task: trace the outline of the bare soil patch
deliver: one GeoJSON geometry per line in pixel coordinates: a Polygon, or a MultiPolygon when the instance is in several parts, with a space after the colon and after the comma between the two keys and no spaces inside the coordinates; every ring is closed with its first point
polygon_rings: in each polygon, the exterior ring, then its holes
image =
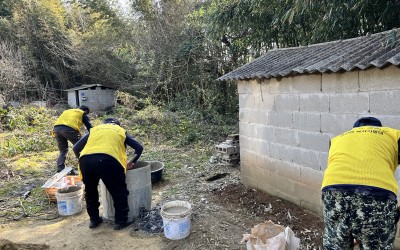
{"type": "MultiPolygon", "coordinates": [[[[270,220],[285,227],[289,226],[300,239],[301,249],[321,249],[322,242],[323,222],[317,215],[294,204],[275,197],[244,186],[240,183],[240,171],[238,167],[210,164],[206,163],[195,166],[188,165],[167,170],[163,180],[153,185],[152,207],[156,207],[165,202],[175,200],[184,200],[190,202],[193,206],[190,235],[185,239],[174,241],[165,238],[163,233],[151,233],[139,230],[133,226],[120,231],[113,231],[111,222],[107,221],[94,230],[88,228],[89,219],[84,209],[79,215],[64,217],[59,217],[52,220],[40,220],[36,218],[27,217],[15,222],[10,221],[0,226],[0,249],[128,249],[246,249],[245,244],[240,243],[244,233],[250,233],[251,228],[257,224],[270,220]],[[39,248],[22,248],[27,246],[39,248]]],[[[54,213],[57,209],[54,204],[54,213]]]]}

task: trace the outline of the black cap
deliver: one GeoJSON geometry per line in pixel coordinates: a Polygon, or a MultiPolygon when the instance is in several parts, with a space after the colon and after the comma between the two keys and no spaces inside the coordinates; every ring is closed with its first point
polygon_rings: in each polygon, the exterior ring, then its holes
{"type": "Polygon", "coordinates": [[[106,124],[111,124],[109,123],[114,124],[121,126],[120,125],[120,121],[118,119],[114,118],[109,118],[105,119],[103,123],[106,124]]]}
{"type": "Polygon", "coordinates": [[[373,126],[382,127],[381,121],[379,119],[372,117],[364,117],[359,119],[354,123],[353,128],[357,127],[368,126],[373,126]]]}
{"type": "Polygon", "coordinates": [[[88,107],[84,105],[82,105],[78,108],[86,112],[87,113],[91,112],[90,111],[88,107]]]}

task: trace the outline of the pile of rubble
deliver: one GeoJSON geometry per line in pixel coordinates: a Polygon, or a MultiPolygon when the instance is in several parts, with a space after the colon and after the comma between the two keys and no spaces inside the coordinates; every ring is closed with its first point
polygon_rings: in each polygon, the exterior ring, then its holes
{"type": "Polygon", "coordinates": [[[240,151],[239,138],[239,134],[232,134],[227,137],[226,141],[219,144],[215,146],[215,150],[216,154],[211,158],[210,162],[213,163],[219,163],[231,165],[235,165],[239,163],[240,161],[240,151]]]}

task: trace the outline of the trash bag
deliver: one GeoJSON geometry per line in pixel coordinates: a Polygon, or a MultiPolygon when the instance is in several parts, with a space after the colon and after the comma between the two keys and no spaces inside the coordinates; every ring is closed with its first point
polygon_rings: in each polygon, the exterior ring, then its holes
{"type": "Polygon", "coordinates": [[[244,234],[241,243],[246,242],[247,250],[298,250],[300,245],[300,239],[295,236],[293,231],[288,227],[284,228],[283,226],[275,224],[271,220],[261,223],[253,227],[250,234],[244,234]]]}

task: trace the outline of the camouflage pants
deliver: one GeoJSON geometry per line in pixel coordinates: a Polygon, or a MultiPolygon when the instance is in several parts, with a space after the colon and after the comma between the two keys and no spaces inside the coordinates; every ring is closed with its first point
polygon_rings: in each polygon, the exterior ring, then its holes
{"type": "Polygon", "coordinates": [[[353,241],[355,238],[359,243],[360,249],[370,249],[374,250],[381,249],[394,249],[394,241],[397,229],[398,213],[396,201],[386,198],[375,197],[364,193],[357,193],[342,191],[325,191],[321,194],[324,207],[323,211],[325,227],[323,239],[323,249],[336,249],[341,250],[354,248],[353,241]]]}

